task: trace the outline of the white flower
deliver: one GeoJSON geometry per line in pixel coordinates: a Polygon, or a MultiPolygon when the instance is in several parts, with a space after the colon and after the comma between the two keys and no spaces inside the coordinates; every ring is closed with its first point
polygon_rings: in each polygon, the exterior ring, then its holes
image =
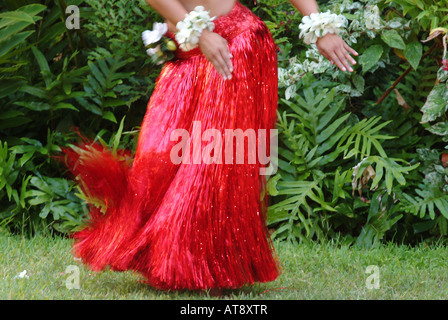
{"type": "Polygon", "coordinates": [[[168,30],[168,27],[166,23],[159,23],[155,22],[153,26],[153,31],[147,30],[142,33],[142,39],[146,47],[147,46],[156,43],[165,35],[168,30]]]}
{"type": "Polygon", "coordinates": [[[14,276],[13,279],[20,278],[29,278],[28,274],[27,276],[27,271],[25,270],[23,271],[18,275],[14,276]]]}
{"type": "Polygon", "coordinates": [[[155,22],[153,25],[153,31],[157,31],[161,36],[165,35],[168,30],[168,25],[165,23],[161,23],[155,22]]]}
{"type": "Polygon", "coordinates": [[[195,7],[193,11],[192,11],[188,14],[187,15],[188,21],[189,19],[192,23],[198,20],[208,19],[206,18],[209,17],[208,13],[203,6],[198,6],[196,7],[195,7]]]}
{"type": "Polygon", "coordinates": [[[215,27],[214,23],[211,23],[209,20],[201,19],[202,20],[198,20],[193,23],[193,29],[197,31],[201,32],[206,29],[210,31],[213,31],[215,27]]]}
{"type": "Polygon", "coordinates": [[[178,22],[176,26],[178,30],[175,38],[178,43],[180,48],[184,51],[188,51],[195,48],[199,42],[199,38],[204,30],[207,29],[210,31],[213,31],[215,27],[213,21],[215,17],[211,18],[208,11],[207,12],[203,6],[197,6],[194,10],[187,14],[184,20],[178,22]]]}
{"type": "Polygon", "coordinates": [[[175,38],[178,43],[181,44],[187,41],[190,37],[193,30],[188,28],[179,28],[179,30],[176,34],[175,38]]]}
{"type": "Polygon", "coordinates": [[[333,14],[329,11],[321,13],[313,13],[308,16],[304,16],[300,25],[299,26],[300,31],[299,37],[304,39],[304,42],[307,44],[315,43],[319,37],[321,37],[329,33],[338,33],[347,26],[348,20],[342,15],[333,14]]]}
{"type": "Polygon", "coordinates": [[[206,12],[204,7],[202,6],[196,6],[192,12],[191,14],[206,12]]]}
{"type": "Polygon", "coordinates": [[[158,46],[154,48],[150,48],[147,50],[146,51],[149,56],[155,55],[156,54],[160,52],[161,50],[161,45],[158,45],[158,46]]]}
{"type": "Polygon", "coordinates": [[[179,45],[179,47],[184,51],[189,51],[194,49],[198,46],[197,45],[190,42],[186,42],[179,45]]]}
{"type": "Polygon", "coordinates": [[[183,20],[181,21],[180,21],[176,24],[176,28],[180,31],[179,32],[185,29],[187,29],[191,26],[190,25],[189,21],[183,20]]]}

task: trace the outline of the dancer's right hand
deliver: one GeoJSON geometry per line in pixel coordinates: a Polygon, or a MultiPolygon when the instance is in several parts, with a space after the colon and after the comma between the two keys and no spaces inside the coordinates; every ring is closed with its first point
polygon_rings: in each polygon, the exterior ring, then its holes
{"type": "Polygon", "coordinates": [[[212,64],[218,72],[222,75],[225,80],[229,80],[232,78],[233,66],[231,59],[232,58],[227,41],[227,40],[222,37],[218,34],[208,30],[204,30],[199,40],[199,46],[202,52],[205,56],[212,64]]]}

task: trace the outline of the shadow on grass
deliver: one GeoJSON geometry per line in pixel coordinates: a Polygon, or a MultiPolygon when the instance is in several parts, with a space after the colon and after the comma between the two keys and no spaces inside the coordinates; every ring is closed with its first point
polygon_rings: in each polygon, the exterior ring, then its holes
{"type": "MultiPolygon", "coordinates": [[[[265,283],[257,283],[253,285],[246,285],[240,288],[231,289],[229,288],[222,289],[222,294],[216,295],[210,290],[189,290],[185,289],[179,290],[161,290],[150,285],[145,281],[143,277],[136,273],[128,271],[122,272],[123,276],[116,277],[116,272],[108,271],[109,276],[98,278],[94,285],[98,286],[99,290],[107,292],[113,291],[124,297],[131,299],[136,297],[146,299],[177,300],[206,300],[223,299],[227,300],[238,299],[264,299],[266,294],[271,291],[265,283]]],[[[277,290],[275,288],[271,290],[277,290]]]]}

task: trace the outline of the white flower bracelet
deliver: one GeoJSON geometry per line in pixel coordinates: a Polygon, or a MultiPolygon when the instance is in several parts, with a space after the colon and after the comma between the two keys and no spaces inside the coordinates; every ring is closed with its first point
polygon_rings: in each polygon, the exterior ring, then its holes
{"type": "Polygon", "coordinates": [[[197,47],[199,42],[199,38],[202,34],[203,30],[208,29],[209,31],[213,31],[215,27],[213,21],[216,17],[211,18],[208,11],[205,11],[204,6],[197,6],[194,10],[187,14],[184,20],[178,22],[176,26],[178,31],[175,36],[175,38],[178,43],[180,48],[184,51],[189,51],[197,47]]]}
{"type": "Polygon", "coordinates": [[[333,14],[329,11],[322,13],[311,13],[310,16],[304,16],[300,25],[298,26],[301,31],[299,37],[303,39],[304,43],[308,45],[317,42],[318,38],[322,37],[327,34],[330,33],[340,34],[348,24],[348,20],[342,15],[333,14]]]}

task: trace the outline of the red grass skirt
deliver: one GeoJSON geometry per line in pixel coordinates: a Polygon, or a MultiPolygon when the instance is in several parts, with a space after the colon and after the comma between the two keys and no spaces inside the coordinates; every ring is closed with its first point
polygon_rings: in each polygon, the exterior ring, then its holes
{"type": "MultiPolygon", "coordinates": [[[[161,72],[142,123],[135,155],[129,161],[129,151],[120,150],[117,155],[97,144],[78,143],[76,148],[64,148],[66,164],[90,199],[90,216],[84,229],[75,233],[74,254],[96,272],[107,267],[117,271],[134,270],[144,275],[151,286],[165,290],[223,288],[235,288],[256,282],[273,281],[279,274],[279,265],[266,225],[268,198],[265,191],[266,177],[259,174],[260,164],[173,163],[170,157],[172,148],[179,142],[169,138],[173,129],[184,129],[191,133],[193,122],[200,121],[201,130],[216,129],[223,133],[227,129],[275,129],[277,101],[277,48],[265,24],[248,9],[237,1],[230,13],[215,20],[215,32],[227,39],[233,58],[234,71],[232,80],[225,81],[197,48],[189,52],[177,51],[177,58],[166,63],[161,72]],[[103,203],[105,210],[100,210],[94,199],[103,203]]],[[[200,150],[204,151],[209,142],[200,142],[200,150]]]]}

